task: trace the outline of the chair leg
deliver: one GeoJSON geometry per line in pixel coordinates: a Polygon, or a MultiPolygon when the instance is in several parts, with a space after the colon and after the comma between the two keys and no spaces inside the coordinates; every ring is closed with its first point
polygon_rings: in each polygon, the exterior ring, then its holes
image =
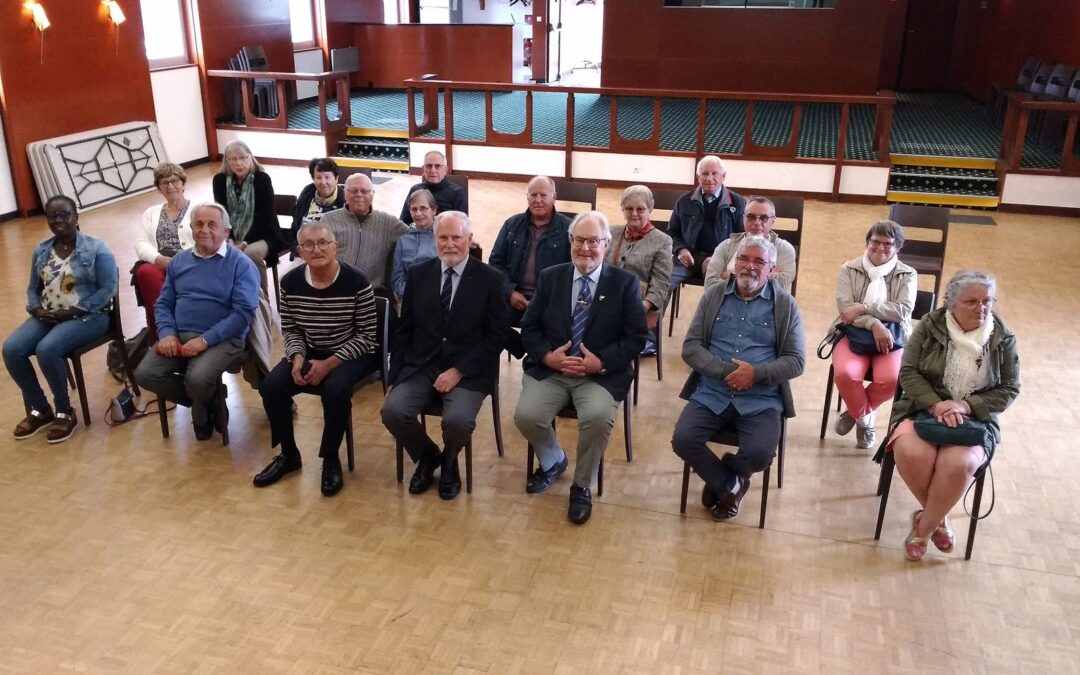
{"type": "MultiPolygon", "coordinates": [[[[353,473],[355,467],[354,450],[354,440],[352,416],[352,406],[350,400],[348,407],[348,414],[345,434],[346,438],[346,443],[348,470],[353,473]]],[[[401,473],[399,467],[399,482],[401,473]]]]}
{"type": "Polygon", "coordinates": [[[668,337],[673,336],[673,324],[678,312],[679,298],[681,285],[677,285],[671,292],[671,295],[668,303],[670,308],[668,319],[668,337]]]}
{"type": "Polygon", "coordinates": [[[75,387],[79,396],[85,425],[89,427],[91,423],[91,419],[89,405],[87,398],[83,371],[80,358],[76,356],[69,359],[73,367],[75,380],[75,387]]]}
{"type": "MultiPolygon", "coordinates": [[[[276,262],[270,268],[274,284],[276,306],[280,307],[280,286],[278,270],[278,263],[276,262]]],[[[271,255],[277,256],[276,253],[271,252],[271,255]]]]}
{"type": "Polygon", "coordinates": [[[218,420],[222,420],[222,445],[226,447],[230,445],[227,417],[227,405],[225,387],[224,383],[219,383],[215,399],[215,414],[218,420]]]}
{"type": "Polygon", "coordinates": [[[397,482],[402,484],[404,473],[404,461],[403,457],[404,453],[403,444],[399,441],[395,441],[396,474],[397,482]]]}
{"type": "Polygon", "coordinates": [[[688,462],[684,462],[683,466],[682,487],[681,494],[680,513],[686,514],[686,510],[689,486],[689,483],[691,468],[688,462]]]}
{"type": "Polygon", "coordinates": [[[782,488],[784,465],[784,459],[786,443],[786,418],[781,417],[781,433],[778,445],[777,458],[777,488],[780,489],[782,488]]]}
{"type": "Polygon", "coordinates": [[[628,463],[633,462],[632,431],[632,412],[631,407],[623,403],[624,417],[624,438],[626,453],[626,458],[628,463]]]}
{"type": "Polygon", "coordinates": [[[472,493],[473,476],[472,473],[472,449],[471,434],[467,441],[464,449],[465,459],[466,487],[467,495],[472,493]]]}
{"type": "Polygon", "coordinates": [[[830,413],[833,391],[834,367],[830,364],[828,377],[826,385],[825,398],[822,414],[820,433],[820,439],[825,439],[830,413]]]}
{"type": "Polygon", "coordinates": [[[497,451],[500,458],[504,456],[504,447],[501,423],[501,415],[499,399],[499,391],[497,382],[491,399],[493,422],[497,451]]]}
{"type": "Polygon", "coordinates": [[[140,396],[141,392],[135,380],[134,369],[131,364],[124,341],[122,339],[113,342],[119,345],[119,351],[122,359],[124,370],[127,375],[132,391],[135,396],[140,396]]]}
{"type": "Polygon", "coordinates": [[[640,357],[636,357],[635,364],[635,370],[633,382],[632,396],[633,398],[633,405],[636,406],[639,399],[639,361],[640,357]]]}
{"type": "Polygon", "coordinates": [[[662,312],[656,327],[656,361],[657,377],[658,381],[663,381],[663,332],[662,328],[663,318],[662,312]]]}
{"type": "Polygon", "coordinates": [[[879,482],[880,492],[881,495],[879,509],[874,538],[876,541],[880,539],[881,532],[891,485],[893,470],[895,465],[893,456],[891,452],[887,452],[883,461],[881,475],[879,482]]]}
{"type": "Polygon", "coordinates": [[[159,395],[157,400],[158,404],[159,421],[163,438],[169,438],[169,430],[166,406],[167,408],[167,403],[165,399],[159,395]]]}
{"type": "Polygon", "coordinates": [[[529,442],[527,445],[527,461],[526,484],[527,486],[529,478],[534,471],[534,462],[535,454],[533,446],[529,442]]]}
{"type": "Polygon", "coordinates": [[[769,489],[769,485],[771,478],[771,465],[764,470],[762,485],[763,487],[762,492],[759,521],[759,529],[764,529],[767,510],[767,505],[769,489]]]}
{"type": "Polygon", "coordinates": [[[598,469],[597,476],[597,496],[600,497],[603,495],[603,472],[604,464],[602,456],[598,469]]]}
{"type": "Polygon", "coordinates": [[[981,500],[984,486],[985,470],[978,478],[976,482],[967,541],[965,556],[965,560],[970,560],[977,526],[979,521],[978,517],[980,512],[981,500]]]}

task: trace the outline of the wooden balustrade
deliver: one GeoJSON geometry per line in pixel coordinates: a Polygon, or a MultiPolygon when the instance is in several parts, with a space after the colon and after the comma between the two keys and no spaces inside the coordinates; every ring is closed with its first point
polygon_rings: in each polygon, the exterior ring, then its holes
{"type": "Polygon", "coordinates": [[[285,88],[287,81],[316,81],[318,91],[318,105],[320,121],[320,132],[343,132],[351,121],[351,106],[348,73],[340,71],[331,71],[320,73],[296,73],[261,71],[207,70],[208,77],[239,80],[246,126],[250,128],[284,130],[288,129],[288,117],[287,98],[285,88]],[[273,118],[265,118],[257,117],[252,105],[253,97],[251,86],[254,79],[265,80],[274,80],[279,113],[273,118]],[[339,113],[338,118],[330,119],[327,112],[327,104],[331,97],[331,86],[338,105],[339,113]]]}
{"type": "Polygon", "coordinates": [[[1080,162],[1077,158],[1074,149],[1076,143],[1078,122],[1080,118],[1080,103],[1066,101],[1037,99],[1027,92],[1011,92],[1009,96],[999,155],[999,172],[1010,171],[1022,171],[1034,173],[1048,173],[1064,175],[1080,175],[1080,162]],[[1058,116],[1064,118],[1065,128],[1061,158],[1058,170],[1024,168],[1022,164],[1024,149],[1032,119],[1037,114],[1058,116]]]}

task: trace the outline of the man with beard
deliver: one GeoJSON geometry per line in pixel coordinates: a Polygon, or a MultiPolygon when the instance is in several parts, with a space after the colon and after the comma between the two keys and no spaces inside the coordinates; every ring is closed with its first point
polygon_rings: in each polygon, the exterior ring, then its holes
{"type": "Polygon", "coordinates": [[[749,488],[751,476],[771,465],[779,441],[781,415],[788,417],[795,415],[789,381],[802,373],[804,366],[804,341],[800,313],[794,300],[771,275],[778,254],[773,244],[763,237],[751,236],[743,238],[736,252],[734,272],[726,283],[709,289],[701,299],[683,345],[682,359],[693,369],[680,396],[689,400],[675,426],[672,442],[674,453],[687,462],[704,482],[702,502],[716,520],[728,520],[738,515],[740,504],[749,488]],[[718,457],[706,445],[712,435],[734,428],[739,438],[738,452],[718,457]]]}

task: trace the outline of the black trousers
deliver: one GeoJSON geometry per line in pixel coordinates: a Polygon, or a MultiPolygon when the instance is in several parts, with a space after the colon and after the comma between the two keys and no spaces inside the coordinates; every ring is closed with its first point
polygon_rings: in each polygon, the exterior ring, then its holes
{"type": "Polygon", "coordinates": [[[672,443],[675,454],[688,463],[713,491],[720,492],[730,489],[733,484],[733,477],[748,478],[754,473],[762,471],[770,465],[776,453],[780,436],[780,411],[768,410],[754,415],[742,416],[731,403],[718,416],[705,406],[691,400],[687,404],[676,423],[672,443]],[[720,458],[706,445],[713,434],[733,429],[738,433],[739,445],[737,453],[729,453],[720,458]]]}

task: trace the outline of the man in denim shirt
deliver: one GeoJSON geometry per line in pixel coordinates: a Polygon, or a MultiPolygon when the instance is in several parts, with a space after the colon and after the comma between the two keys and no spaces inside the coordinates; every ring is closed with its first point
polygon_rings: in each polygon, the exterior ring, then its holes
{"type": "Polygon", "coordinates": [[[701,501],[718,521],[735,517],[750,484],[750,476],[771,465],[780,438],[780,416],[790,417],[795,414],[788,382],[802,373],[804,366],[804,341],[800,314],[794,299],[769,277],[777,259],[775,246],[763,237],[750,236],[742,240],[736,254],[735,272],[725,285],[707,290],[697,309],[683,345],[683,359],[693,370],[680,395],[689,400],[676,424],[672,441],[673,451],[693,468],[705,483],[701,501]],[[738,452],[719,458],[705,445],[713,435],[734,427],[740,440],[738,452]]]}

